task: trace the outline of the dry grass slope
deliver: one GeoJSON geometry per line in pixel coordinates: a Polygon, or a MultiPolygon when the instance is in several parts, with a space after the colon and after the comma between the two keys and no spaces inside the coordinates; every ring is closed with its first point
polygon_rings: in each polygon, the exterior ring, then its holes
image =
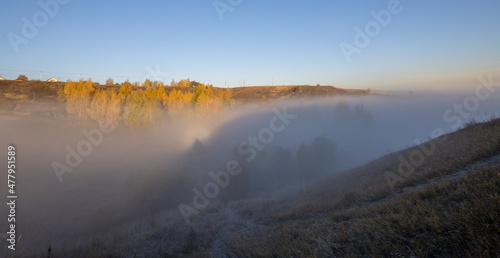
{"type": "Polygon", "coordinates": [[[400,196],[390,201],[332,211],[319,219],[291,220],[255,230],[250,234],[235,234],[231,243],[240,257],[310,257],[353,256],[406,257],[413,256],[424,257],[435,256],[458,257],[476,257],[480,256],[497,257],[500,252],[500,223],[498,219],[500,214],[500,166],[481,168],[470,171],[465,178],[428,187],[400,196]]]}
{"type": "Polygon", "coordinates": [[[67,252],[55,257],[88,257],[115,257],[139,255],[145,257],[214,257],[213,246],[220,241],[219,237],[227,222],[227,208],[241,220],[252,221],[252,227],[232,224],[229,243],[230,253],[242,257],[301,257],[364,256],[394,257],[407,256],[442,256],[451,257],[472,256],[498,256],[500,252],[500,219],[500,166],[497,159],[490,163],[466,170],[465,176],[444,181],[443,176],[461,171],[466,166],[500,154],[500,118],[483,124],[473,124],[464,129],[433,141],[436,145],[434,153],[426,158],[424,163],[404,182],[395,185],[395,192],[391,191],[383,175],[384,171],[396,171],[399,163],[398,155],[405,157],[420,147],[410,148],[381,158],[365,165],[331,178],[310,188],[278,199],[252,200],[233,202],[224,208],[220,203],[203,212],[191,226],[187,227],[180,218],[164,218],[154,226],[131,232],[122,230],[118,237],[99,238],[93,246],[67,252]],[[402,192],[403,188],[416,185],[413,190],[402,192]]]}
{"type": "MultiPolygon", "coordinates": [[[[399,155],[408,160],[411,152],[420,151],[419,145],[411,148],[388,155],[359,167],[327,179],[314,186],[278,200],[272,200],[272,203],[250,201],[246,203],[242,202],[242,211],[252,216],[260,217],[264,221],[272,219],[280,221],[313,217],[320,213],[347,208],[352,206],[380,200],[394,194],[383,174],[388,171],[399,175],[398,170],[400,164],[399,155]],[[255,205],[259,205],[259,209],[255,209],[255,205]]],[[[415,167],[415,171],[401,183],[397,183],[394,187],[394,191],[398,192],[405,187],[427,182],[434,178],[446,175],[473,163],[496,155],[500,153],[500,119],[495,119],[486,123],[471,125],[464,129],[424,143],[424,145],[435,144],[435,151],[430,155],[425,155],[425,159],[421,166],[415,167]]]]}
{"type": "Polygon", "coordinates": [[[471,169],[465,178],[426,185],[426,183],[458,170],[469,164],[500,154],[500,118],[487,123],[470,125],[466,128],[433,141],[436,146],[434,153],[426,158],[424,163],[405,181],[396,185],[393,193],[382,173],[388,171],[397,171],[399,163],[398,156],[408,157],[418,146],[392,154],[342,174],[294,195],[277,200],[253,200],[239,203],[240,212],[259,219],[264,227],[255,230],[250,234],[235,234],[232,243],[239,256],[247,257],[264,256],[291,257],[314,256],[396,256],[400,255],[409,256],[497,256],[500,252],[500,245],[497,240],[500,236],[500,165],[497,161],[489,167],[471,169]],[[417,185],[424,184],[407,194],[398,194],[405,187],[417,185]]]}

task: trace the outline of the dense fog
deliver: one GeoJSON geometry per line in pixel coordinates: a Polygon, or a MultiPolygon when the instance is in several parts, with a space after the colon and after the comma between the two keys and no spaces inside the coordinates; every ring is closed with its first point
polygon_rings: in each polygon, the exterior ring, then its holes
{"type": "MultiPolygon", "coordinates": [[[[473,120],[484,121],[500,114],[500,89],[485,98],[478,98],[473,90],[459,93],[405,94],[397,96],[367,96],[290,100],[262,105],[239,105],[218,117],[203,118],[192,114],[178,118],[167,118],[165,124],[151,129],[138,131],[120,127],[102,129],[97,123],[46,119],[43,115],[4,120],[0,123],[1,146],[5,148],[13,143],[17,152],[17,220],[19,248],[39,248],[58,243],[69,248],[82,242],[92,236],[135,220],[169,209],[191,220],[203,219],[195,213],[205,207],[205,201],[225,203],[239,199],[267,197],[293,190],[327,176],[347,170],[382,156],[436,136],[456,130],[473,120]],[[192,200],[198,192],[205,196],[195,205],[192,200]]],[[[6,184],[1,184],[0,192],[7,192],[6,184]]],[[[5,219],[8,211],[4,206],[1,216],[5,219]]],[[[0,225],[5,229],[7,222],[2,218],[0,225]]],[[[0,165],[6,167],[6,159],[1,159],[0,165]]]]}

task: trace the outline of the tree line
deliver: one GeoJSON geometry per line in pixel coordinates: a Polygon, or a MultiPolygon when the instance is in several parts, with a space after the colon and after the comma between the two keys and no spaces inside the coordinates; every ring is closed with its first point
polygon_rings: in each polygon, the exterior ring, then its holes
{"type": "MultiPolygon", "coordinates": [[[[141,88],[134,88],[132,83],[127,81],[122,83],[118,91],[114,88],[99,87],[90,80],[67,81],[63,87],[58,90],[58,101],[66,103],[66,112],[79,119],[87,120],[91,119],[101,122],[105,120],[117,124],[122,124],[134,128],[145,128],[157,125],[167,117],[180,116],[190,113],[200,116],[210,116],[219,115],[235,104],[228,90],[220,90],[216,95],[212,85],[195,82],[188,79],[179,81],[175,86],[193,87],[195,92],[183,91],[174,88],[167,93],[163,83],[146,79],[141,88]]],[[[113,85],[113,81],[108,78],[107,85],[113,85]]]]}

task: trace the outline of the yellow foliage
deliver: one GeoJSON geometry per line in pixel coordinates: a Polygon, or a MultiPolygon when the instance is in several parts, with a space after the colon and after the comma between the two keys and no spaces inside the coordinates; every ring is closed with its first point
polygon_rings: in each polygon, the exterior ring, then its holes
{"type": "MultiPolygon", "coordinates": [[[[154,126],[162,119],[161,113],[165,111],[174,116],[187,115],[194,110],[199,114],[205,116],[211,116],[221,114],[226,109],[234,105],[234,100],[232,99],[228,90],[220,90],[216,96],[212,85],[197,84],[195,92],[183,92],[179,90],[173,90],[167,95],[165,88],[161,82],[145,82],[146,85],[151,83],[151,87],[134,91],[132,84],[127,81],[122,84],[118,94],[114,90],[110,89],[106,91],[101,89],[96,89],[91,80],[85,81],[81,80],[78,82],[68,81],[65,86],[60,92],[60,99],[66,99],[67,102],[66,107],[67,112],[74,115],[78,118],[88,119],[89,114],[91,118],[99,122],[106,120],[116,124],[123,120],[127,126],[138,128],[142,128],[154,126]]],[[[192,84],[190,80],[186,79],[179,82],[179,86],[184,87],[188,87],[192,84]]]]}
{"type": "Polygon", "coordinates": [[[100,123],[104,121],[106,119],[106,115],[108,106],[109,97],[107,93],[105,91],[101,90],[97,90],[94,95],[91,105],[90,115],[92,119],[96,120],[100,123]]]}
{"type": "Polygon", "coordinates": [[[66,97],[67,101],[66,109],[68,113],[76,115],[79,118],[83,118],[87,119],[88,110],[90,109],[90,105],[92,94],[95,90],[94,85],[91,80],[85,81],[81,80],[77,83],[70,81],[66,82],[64,89],[64,93],[66,97]]]}
{"type": "Polygon", "coordinates": [[[131,95],[132,93],[132,84],[129,82],[127,81],[123,83],[120,89],[119,94],[118,96],[124,99],[131,95]]]}
{"type": "Polygon", "coordinates": [[[189,79],[179,81],[177,84],[178,87],[189,87],[191,83],[190,79],[188,78],[189,79]]]}
{"type": "Polygon", "coordinates": [[[232,102],[234,102],[234,101],[231,97],[230,91],[226,89],[222,89],[218,94],[217,97],[222,103],[222,104],[226,109],[232,106],[232,102]]]}
{"type": "Polygon", "coordinates": [[[192,101],[194,94],[193,94],[189,92],[184,93],[178,90],[172,90],[168,96],[168,98],[164,98],[166,101],[166,105],[168,109],[168,113],[171,115],[178,115],[190,110],[192,101]]]}
{"type": "Polygon", "coordinates": [[[115,91],[111,90],[107,92],[107,93],[109,97],[108,105],[106,111],[106,117],[107,121],[112,122],[110,123],[116,124],[119,122],[121,113],[122,106],[122,102],[121,98],[117,95],[115,91]]]}

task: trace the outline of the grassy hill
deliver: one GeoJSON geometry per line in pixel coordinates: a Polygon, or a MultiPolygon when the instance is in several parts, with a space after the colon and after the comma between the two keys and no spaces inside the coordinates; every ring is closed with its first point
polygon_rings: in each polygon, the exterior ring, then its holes
{"type": "MultiPolygon", "coordinates": [[[[0,82],[0,115],[26,115],[35,113],[60,112],[64,112],[64,109],[58,109],[50,104],[57,103],[57,92],[59,88],[64,86],[65,82],[61,82],[23,81],[4,80],[0,82]]],[[[303,97],[325,97],[339,95],[364,95],[369,93],[365,90],[360,90],[342,89],[331,86],[260,86],[256,87],[250,87],[228,88],[233,99],[238,103],[263,103],[287,99],[303,97]]],[[[174,90],[194,92],[195,88],[179,87],[164,87],[167,94],[174,90]]],[[[118,93],[120,86],[111,86],[97,85],[97,87],[104,89],[113,89],[118,93]]],[[[214,88],[214,93],[216,94],[223,88],[214,88]]],[[[134,90],[140,88],[134,86],[134,90]]]]}
{"type": "Polygon", "coordinates": [[[344,256],[381,256],[385,257],[432,256],[458,257],[467,256],[497,257],[500,253],[500,168],[500,118],[485,123],[469,125],[463,129],[411,148],[388,155],[300,190],[276,198],[243,200],[225,204],[213,203],[187,225],[177,211],[166,211],[155,218],[147,218],[94,237],[88,244],[76,249],[64,251],[53,249],[53,257],[120,257],[140,254],[149,257],[237,257],[321,257],[344,256]],[[406,178],[392,185],[387,179],[385,173],[398,173],[400,158],[407,159],[433,143],[434,149],[406,178]]]}
{"type": "Polygon", "coordinates": [[[359,90],[343,89],[330,86],[308,86],[305,85],[301,86],[259,86],[249,87],[231,88],[231,92],[234,99],[240,102],[265,101],[273,101],[282,99],[306,97],[325,97],[337,95],[364,95],[369,93],[365,90],[359,90]]]}
{"type": "Polygon", "coordinates": [[[383,173],[398,170],[399,162],[398,156],[408,159],[410,154],[420,151],[419,146],[391,154],[296,193],[276,200],[254,200],[232,204],[240,214],[254,218],[265,226],[231,237],[237,254],[243,256],[333,256],[400,256],[495,256],[500,254],[500,224],[498,219],[500,212],[500,118],[487,123],[471,125],[464,129],[424,144],[435,144],[435,151],[424,160],[407,179],[391,188],[383,173]]]}
{"type": "MultiPolygon", "coordinates": [[[[44,250],[25,249],[17,251],[13,257],[45,257],[50,244],[53,257],[196,257],[291,257],[380,256],[384,257],[433,256],[458,257],[466,256],[483,257],[499,257],[500,251],[500,118],[483,123],[470,123],[460,130],[403,150],[392,153],[345,172],[324,178],[320,182],[270,198],[246,199],[223,203],[215,200],[192,219],[188,226],[178,210],[163,210],[145,217],[123,215],[117,204],[108,206],[93,213],[90,218],[79,218],[89,232],[80,236],[78,242],[67,246],[48,243],[44,250]]],[[[0,81],[0,118],[26,116],[32,114],[65,112],[64,105],[57,105],[57,91],[65,83],[0,81]]],[[[300,86],[280,86],[276,87],[247,87],[231,89],[232,96],[239,103],[255,102],[260,103],[293,98],[352,94],[357,95],[367,94],[361,90],[345,90],[332,87],[300,86]]],[[[162,193],[170,198],[168,190],[181,183],[166,177],[149,177],[141,174],[131,179],[139,185],[145,184],[144,196],[156,198],[155,193],[162,193]],[[149,185],[158,187],[149,192],[149,185]]],[[[131,203],[120,196],[125,205],[142,206],[143,198],[131,203]]],[[[118,90],[117,86],[98,86],[118,90]]],[[[175,88],[184,91],[192,91],[192,88],[175,88]]],[[[32,131],[32,127],[25,126],[22,130],[32,131]]],[[[179,203],[172,198],[173,207],[179,203]]],[[[174,88],[166,87],[167,92],[174,88]]]]}

